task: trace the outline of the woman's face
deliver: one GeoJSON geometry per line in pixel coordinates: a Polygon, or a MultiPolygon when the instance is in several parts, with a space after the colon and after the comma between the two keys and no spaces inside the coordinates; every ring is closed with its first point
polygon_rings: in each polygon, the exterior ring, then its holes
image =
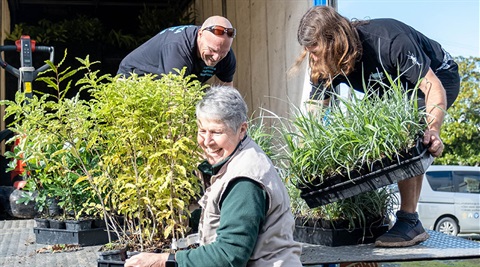
{"type": "Polygon", "coordinates": [[[198,128],[197,141],[198,143],[205,153],[208,162],[213,165],[220,162],[232,154],[237,146],[244,137],[246,133],[247,125],[245,122],[236,132],[230,128],[224,123],[222,121],[199,118],[197,121],[198,128]]]}

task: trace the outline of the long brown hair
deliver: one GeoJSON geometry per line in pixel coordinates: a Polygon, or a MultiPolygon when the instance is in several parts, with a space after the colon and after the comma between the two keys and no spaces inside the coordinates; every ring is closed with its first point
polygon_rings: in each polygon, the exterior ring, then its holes
{"type": "Polygon", "coordinates": [[[325,81],[325,85],[329,86],[333,78],[338,75],[348,75],[354,68],[356,60],[360,58],[362,52],[362,48],[358,33],[353,24],[347,19],[336,12],[334,8],[327,6],[313,6],[303,16],[300,22],[297,34],[299,44],[305,48],[297,59],[293,68],[297,68],[307,56],[308,52],[305,47],[318,46],[315,55],[319,60],[315,61],[309,55],[310,79],[314,84],[320,79],[325,81]]]}

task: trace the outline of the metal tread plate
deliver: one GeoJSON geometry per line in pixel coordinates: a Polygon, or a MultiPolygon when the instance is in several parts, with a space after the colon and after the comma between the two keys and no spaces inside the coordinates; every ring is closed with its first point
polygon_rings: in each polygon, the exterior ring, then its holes
{"type": "Polygon", "coordinates": [[[317,245],[313,245],[304,243],[301,258],[303,265],[311,265],[335,263],[356,262],[382,262],[405,261],[410,261],[447,259],[480,258],[480,242],[474,241],[459,237],[451,236],[431,230],[427,230],[430,236],[429,239],[415,246],[402,248],[377,248],[372,244],[332,247],[317,245]]]}

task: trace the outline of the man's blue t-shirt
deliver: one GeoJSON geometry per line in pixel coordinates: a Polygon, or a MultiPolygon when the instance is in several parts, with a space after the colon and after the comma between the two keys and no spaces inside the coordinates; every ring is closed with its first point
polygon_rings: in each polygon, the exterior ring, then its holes
{"type": "Polygon", "coordinates": [[[197,56],[197,37],[200,26],[187,25],[168,28],[162,31],[137,48],[125,57],[120,64],[117,74],[122,74],[128,77],[132,72],[141,75],[150,73],[159,75],[170,72],[175,73],[174,68],[181,70],[183,67],[187,67],[186,75],[194,74],[201,83],[205,82],[213,76],[217,76],[223,82],[232,82],[236,67],[236,59],[232,49],[229,52],[215,67],[206,66],[202,59],[197,56]]]}

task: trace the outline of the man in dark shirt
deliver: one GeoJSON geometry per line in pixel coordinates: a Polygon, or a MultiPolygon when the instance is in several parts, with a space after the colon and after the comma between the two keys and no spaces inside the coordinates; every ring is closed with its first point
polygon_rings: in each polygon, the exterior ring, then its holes
{"type": "MultiPolygon", "coordinates": [[[[325,6],[314,6],[307,11],[301,19],[297,34],[299,43],[304,47],[304,51],[297,61],[293,69],[297,68],[308,55],[310,71],[310,78],[313,86],[309,103],[328,105],[332,95],[333,87],[345,82],[359,92],[367,88],[375,88],[380,95],[385,88],[380,84],[389,84],[388,77],[400,80],[405,89],[412,89],[418,85],[418,106],[426,110],[428,124],[424,132],[423,141],[432,156],[437,157],[441,155],[444,148],[440,135],[440,130],[443,122],[445,110],[451,106],[459,93],[460,81],[457,65],[449,54],[437,43],[408,25],[393,19],[374,19],[366,21],[350,21],[336,12],[333,8],[325,6]]],[[[402,247],[414,245],[429,238],[418,217],[416,209],[420,194],[423,176],[419,175],[399,182],[398,183],[401,198],[400,209],[396,214],[397,219],[394,226],[385,234],[376,239],[375,245],[385,247],[402,247]]]]}
{"type": "Polygon", "coordinates": [[[137,48],[125,57],[120,64],[119,69],[117,73],[127,77],[134,73],[139,75],[148,74],[158,74],[160,79],[161,74],[166,74],[170,72],[175,73],[174,69],[180,70],[185,66],[187,69],[186,75],[194,74],[201,83],[205,82],[213,76],[215,76],[226,85],[233,85],[233,78],[236,68],[236,59],[231,47],[236,31],[231,24],[226,18],[219,16],[212,16],[207,19],[201,27],[190,25],[172,27],[164,30],[137,48]]]}

